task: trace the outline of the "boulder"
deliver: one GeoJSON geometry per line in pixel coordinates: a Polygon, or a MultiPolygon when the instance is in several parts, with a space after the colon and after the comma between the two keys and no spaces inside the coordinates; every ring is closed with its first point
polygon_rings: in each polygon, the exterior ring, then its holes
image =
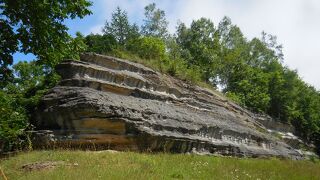
{"type": "Polygon", "coordinates": [[[216,91],[200,87],[155,71],[140,64],[117,58],[90,53],[81,54],[81,61],[67,60],[58,65],[56,69],[62,78],[61,82],[44,96],[35,116],[36,122],[35,124],[38,130],[48,130],[54,134],[53,145],[58,146],[81,148],[124,150],[183,153],[194,152],[231,156],[250,157],[266,157],[273,156],[300,159],[302,155],[290,146],[268,133],[265,127],[255,119],[255,115],[247,110],[228,100],[216,91]]]}

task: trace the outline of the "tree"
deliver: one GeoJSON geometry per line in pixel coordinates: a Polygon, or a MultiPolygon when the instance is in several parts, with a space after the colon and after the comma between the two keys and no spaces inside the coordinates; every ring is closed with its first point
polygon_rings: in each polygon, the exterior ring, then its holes
{"type": "Polygon", "coordinates": [[[112,14],[111,22],[106,21],[103,31],[104,33],[104,35],[112,35],[117,41],[120,45],[125,45],[130,39],[134,39],[139,37],[139,31],[138,26],[134,24],[132,25],[129,24],[127,12],[120,9],[120,7],[117,7],[115,11],[112,14]]]}
{"type": "Polygon", "coordinates": [[[26,131],[29,127],[29,119],[35,107],[44,93],[58,82],[58,77],[54,72],[54,66],[65,58],[78,58],[80,52],[85,49],[84,38],[80,33],[76,33],[76,37],[72,38],[67,32],[68,28],[64,24],[65,19],[81,18],[91,13],[88,8],[92,3],[86,0],[73,1],[61,0],[46,1],[24,0],[15,1],[7,0],[0,0],[0,100],[0,149],[6,151],[15,150],[22,147],[26,139],[26,131]],[[25,62],[20,62],[11,68],[13,61],[12,55],[17,52],[30,53],[35,55],[37,60],[29,63],[25,62]]]}
{"type": "Polygon", "coordinates": [[[277,37],[273,35],[269,34],[268,34],[263,31],[261,34],[262,34],[262,36],[261,40],[266,46],[271,52],[272,50],[272,54],[276,57],[281,61],[283,60],[283,55],[284,57],[282,49],[283,48],[282,45],[277,43],[277,37]]]}
{"type": "Polygon", "coordinates": [[[243,46],[245,43],[246,45],[246,40],[243,35],[243,34],[240,29],[240,28],[235,25],[233,25],[230,18],[225,16],[219,23],[217,30],[218,34],[219,32],[220,42],[224,48],[229,49],[235,49],[235,48],[243,46]]]}
{"type": "Polygon", "coordinates": [[[173,61],[178,59],[182,59],[183,50],[179,45],[177,42],[177,37],[173,36],[169,37],[168,37],[166,41],[166,47],[168,52],[168,56],[170,60],[174,60],[173,61]]]}
{"type": "Polygon", "coordinates": [[[219,40],[220,46],[218,62],[219,66],[217,71],[218,77],[218,83],[223,87],[225,92],[233,88],[234,83],[238,82],[246,78],[246,73],[249,68],[247,62],[249,58],[248,45],[247,41],[240,29],[240,28],[232,24],[231,19],[225,16],[220,22],[218,26],[217,32],[219,40]]]}
{"type": "Polygon", "coordinates": [[[163,40],[159,38],[153,37],[142,37],[134,41],[130,46],[130,50],[135,53],[139,55],[142,58],[150,60],[151,59],[158,60],[159,62],[164,59],[166,51],[165,46],[165,44],[163,40]]]}
{"type": "Polygon", "coordinates": [[[156,8],[156,4],[154,3],[150,4],[145,7],[145,16],[144,23],[142,26],[142,34],[146,36],[151,36],[163,39],[166,39],[168,35],[168,29],[167,31],[168,26],[168,22],[165,17],[165,12],[162,10],[156,8]]]}
{"type": "Polygon", "coordinates": [[[71,37],[67,32],[68,28],[63,23],[65,19],[73,19],[77,17],[81,18],[91,13],[88,8],[92,3],[86,0],[70,1],[66,0],[54,1],[49,1],[23,0],[16,1],[8,0],[0,0],[0,35],[1,39],[0,52],[0,66],[1,64],[0,77],[1,82],[8,79],[10,72],[8,65],[12,65],[12,56],[14,52],[33,53],[41,61],[46,64],[54,65],[66,55],[73,52],[65,52],[65,51],[72,41],[71,37]]]}
{"type": "Polygon", "coordinates": [[[34,60],[30,62],[20,62],[14,65],[13,68],[14,77],[11,83],[10,81],[3,90],[0,91],[0,151],[8,151],[15,150],[23,148],[26,141],[26,134],[25,130],[29,128],[30,130],[30,121],[28,121],[31,115],[43,94],[45,93],[48,88],[52,87],[53,84],[45,83],[48,81],[48,77],[46,68],[42,65],[38,65],[34,60]]]}
{"type": "Polygon", "coordinates": [[[0,46],[0,88],[5,86],[8,81],[12,78],[11,70],[7,67],[13,63],[13,59],[12,54],[18,50],[18,43],[17,38],[13,30],[5,19],[0,19],[0,41],[1,39],[0,46]]]}
{"type": "Polygon", "coordinates": [[[115,37],[110,34],[106,35],[92,34],[89,35],[85,37],[85,42],[88,47],[87,50],[89,52],[93,52],[101,54],[105,54],[112,51],[112,50],[117,48],[117,44],[118,45],[116,40],[115,37]]]}
{"type": "Polygon", "coordinates": [[[0,152],[4,152],[13,150],[14,149],[21,148],[21,142],[22,142],[19,138],[19,136],[23,135],[24,131],[27,127],[28,126],[27,119],[24,108],[19,105],[16,100],[12,95],[9,95],[2,91],[0,91],[0,152]]]}
{"type": "Polygon", "coordinates": [[[216,74],[218,58],[219,44],[217,34],[212,21],[205,18],[200,19],[192,22],[190,28],[188,28],[182,23],[178,26],[177,33],[177,42],[185,52],[182,54],[183,58],[187,61],[189,65],[199,66],[202,70],[203,74],[203,80],[209,82],[216,78],[216,74]]]}
{"type": "Polygon", "coordinates": [[[270,97],[268,93],[268,74],[264,73],[259,69],[247,67],[243,69],[238,73],[241,73],[240,77],[236,76],[237,73],[232,74],[232,79],[230,79],[229,85],[226,93],[234,96],[231,98],[237,99],[239,103],[252,110],[256,112],[266,112],[267,108],[269,107],[270,97]]]}

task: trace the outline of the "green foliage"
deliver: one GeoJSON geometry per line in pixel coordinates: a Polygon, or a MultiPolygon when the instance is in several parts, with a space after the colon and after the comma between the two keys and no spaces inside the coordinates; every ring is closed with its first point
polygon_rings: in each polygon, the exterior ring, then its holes
{"type": "Polygon", "coordinates": [[[257,112],[265,112],[269,105],[270,98],[268,92],[268,78],[267,74],[263,73],[258,70],[252,69],[248,69],[243,78],[235,80],[236,79],[231,79],[234,81],[228,83],[229,87],[227,92],[232,92],[241,99],[241,104],[257,112]]]}
{"type": "Polygon", "coordinates": [[[217,71],[218,79],[218,83],[225,87],[224,91],[231,91],[229,90],[235,91],[234,86],[242,80],[246,79],[248,75],[252,75],[253,70],[248,65],[248,59],[250,58],[249,53],[249,47],[242,33],[238,27],[232,24],[230,19],[225,16],[219,24],[217,31],[220,46],[218,66],[217,71]]]}
{"type": "MultiPolygon", "coordinates": [[[[182,57],[191,66],[198,66],[201,70],[203,80],[220,84],[228,97],[238,103],[254,111],[262,113],[267,113],[276,119],[288,123],[292,123],[296,128],[298,134],[303,138],[309,142],[317,142],[316,135],[319,131],[320,114],[319,93],[313,88],[303,82],[295,72],[282,65],[283,55],[282,50],[282,46],[277,44],[275,36],[269,35],[263,32],[261,39],[254,38],[250,41],[243,37],[242,33],[238,27],[232,24],[230,19],[226,17],[220,23],[216,30],[211,21],[203,18],[192,23],[189,29],[183,24],[178,25],[176,41],[179,46],[174,48],[174,56],[182,57]]],[[[319,143],[317,146],[320,149],[319,143]]]]}
{"type": "MultiPolygon", "coordinates": [[[[79,54],[85,51],[86,51],[87,47],[84,36],[79,32],[76,32],[76,37],[72,38],[70,42],[66,48],[68,48],[64,51],[63,58],[64,59],[72,59],[79,60],[80,58],[79,54]]],[[[54,66],[56,65],[52,66],[50,67],[56,67],[54,66]]]]}
{"type": "Polygon", "coordinates": [[[64,58],[66,54],[72,53],[76,53],[79,51],[72,51],[76,48],[71,48],[69,47],[75,45],[73,40],[67,32],[68,28],[63,23],[65,19],[73,19],[79,17],[81,18],[91,13],[88,7],[92,3],[86,0],[74,1],[65,0],[57,1],[43,1],[39,2],[34,0],[21,0],[17,1],[7,0],[2,0],[0,3],[0,32],[1,42],[0,63],[1,67],[0,76],[1,79],[7,79],[9,71],[7,70],[7,66],[12,64],[12,54],[18,51],[25,53],[33,53],[42,62],[52,67],[64,58]]]}
{"type": "Polygon", "coordinates": [[[216,76],[216,71],[218,67],[218,55],[219,47],[216,30],[215,29],[212,21],[205,18],[200,19],[192,22],[190,28],[188,28],[183,24],[179,24],[177,31],[177,42],[183,50],[182,57],[187,61],[189,65],[193,66],[197,66],[201,68],[202,74],[202,79],[207,82],[214,80],[216,76]]]}
{"type": "Polygon", "coordinates": [[[245,106],[243,103],[244,101],[243,96],[239,95],[236,93],[228,91],[228,92],[225,93],[226,97],[227,97],[234,102],[235,102],[240,105],[245,106]]]}
{"type": "Polygon", "coordinates": [[[72,38],[67,32],[68,28],[64,24],[64,19],[70,19],[81,18],[91,13],[88,8],[92,3],[86,0],[74,1],[60,0],[62,1],[47,1],[21,0],[17,1],[3,0],[0,3],[0,38],[1,38],[0,51],[0,134],[1,150],[6,151],[20,149],[27,138],[24,130],[29,128],[29,119],[35,107],[46,90],[56,84],[59,78],[53,70],[56,64],[65,58],[79,59],[79,53],[86,49],[84,38],[80,33],[76,33],[76,37],[72,38]],[[31,53],[37,57],[37,62],[20,62],[14,65],[12,70],[9,66],[13,63],[12,55],[16,52],[31,53]]]}
{"type": "Polygon", "coordinates": [[[28,125],[27,121],[27,117],[24,108],[18,104],[16,97],[13,95],[8,94],[4,92],[0,91],[0,152],[9,151],[14,149],[18,149],[22,147],[21,142],[22,142],[20,138],[24,133],[24,131],[28,125]]]}
{"type": "MultiPolygon", "coordinates": [[[[283,57],[282,46],[277,44],[276,37],[263,32],[261,38],[254,38],[251,40],[247,40],[238,26],[232,24],[230,18],[224,17],[216,28],[210,19],[202,18],[198,20],[194,20],[189,27],[182,23],[178,25],[176,34],[172,36],[165,35],[165,38],[162,34],[167,34],[166,27],[167,25],[164,12],[156,8],[155,4],[150,4],[145,9],[146,18],[145,23],[142,27],[142,37],[129,40],[125,48],[113,47],[103,51],[107,53],[126,58],[133,59],[150,67],[180,78],[194,82],[201,85],[201,80],[212,85],[220,85],[226,96],[239,104],[259,113],[266,113],[280,121],[294,125],[297,130],[298,135],[303,138],[308,142],[317,142],[320,125],[319,111],[320,107],[320,103],[319,92],[302,81],[298,76],[296,71],[292,71],[282,64],[283,57]],[[165,39],[163,43],[160,38],[165,39]]],[[[101,42],[101,48],[97,45],[93,51],[107,47],[112,41],[102,43],[102,40],[96,40],[101,42]]],[[[126,24],[130,24],[126,20],[126,24]]]]}
{"type": "Polygon", "coordinates": [[[28,127],[30,115],[40,98],[47,89],[55,85],[59,78],[54,72],[55,65],[65,58],[79,59],[79,53],[85,51],[107,54],[133,60],[160,71],[197,84],[207,83],[211,86],[220,86],[227,97],[241,105],[259,113],[266,113],[280,121],[293,124],[299,136],[309,143],[314,143],[320,150],[320,92],[300,79],[296,71],[290,69],[283,64],[283,57],[282,46],[277,43],[276,37],[263,32],[261,38],[254,38],[250,40],[246,39],[238,26],[233,25],[230,18],[224,17],[216,28],[210,19],[202,18],[193,21],[189,27],[182,23],[178,25],[176,34],[170,35],[167,29],[168,24],[163,10],[158,9],[154,3],[145,7],[145,19],[140,33],[138,26],[129,22],[127,13],[118,7],[112,14],[111,22],[106,22],[104,29],[104,35],[97,35],[91,34],[85,37],[78,32],[74,38],[67,33],[68,28],[63,24],[65,19],[70,18],[83,17],[91,12],[87,9],[91,4],[88,0],[72,1],[46,1],[40,2],[23,0],[19,1],[3,0],[0,4],[0,79],[1,141],[3,147],[8,150],[18,146],[19,142],[12,139],[23,136],[23,130],[28,127]],[[37,62],[20,62],[12,67],[12,54],[19,51],[25,53],[32,53],[37,56],[37,62]]]}
{"type": "Polygon", "coordinates": [[[156,8],[156,4],[155,3],[151,3],[145,7],[145,16],[144,23],[142,26],[142,34],[146,36],[150,36],[159,38],[166,39],[168,36],[168,22],[165,17],[165,12],[162,10],[156,8]]]}
{"type": "Polygon", "coordinates": [[[19,62],[13,66],[14,78],[12,82],[7,84],[7,85],[4,89],[0,91],[0,134],[0,140],[2,144],[1,150],[5,151],[21,149],[26,143],[27,135],[25,132],[26,129],[31,128],[29,125],[29,119],[40,99],[46,91],[54,85],[55,85],[58,79],[49,69],[44,66],[37,65],[35,61],[30,62],[19,62]]]}
{"type": "MultiPolygon", "coordinates": [[[[0,19],[0,37],[1,41],[0,46],[0,88],[5,86],[7,82],[11,80],[12,76],[11,71],[8,66],[12,64],[13,63],[13,59],[12,54],[17,51],[18,47],[18,43],[17,38],[13,30],[5,19],[0,19]]],[[[1,12],[1,7],[0,9],[1,12]]],[[[0,5],[1,6],[1,2],[0,5]]]]}
{"type": "Polygon", "coordinates": [[[85,37],[85,42],[87,46],[87,51],[89,52],[93,52],[101,54],[109,53],[111,52],[118,47],[118,44],[115,38],[110,34],[106,35],[102,35],[96,34],[97,35],[91,34],[85,37]]]}
{"type": "Polygon", "coordinates": [[[134,24],[130,25],[128,18],[127,12],[120,9],[120,7],[116,7],[118,8],[112,13],[112,17],[111,22],[106,21],[103,31],[105,36],[106,35],[112,35],[120,45],[124,46],[129,40],[135,39],[139,37],[140,35],[138,26],[134,24]]]}
{"type": "Polygon", "coordinates": [[[165,43],[160,38],[152,37],[143,37],[132,41],[131,41],[128,49],[133,52],[140,56],[141,58],[148,59],[154,59],[163,60],[165,56],[165,43]]]}

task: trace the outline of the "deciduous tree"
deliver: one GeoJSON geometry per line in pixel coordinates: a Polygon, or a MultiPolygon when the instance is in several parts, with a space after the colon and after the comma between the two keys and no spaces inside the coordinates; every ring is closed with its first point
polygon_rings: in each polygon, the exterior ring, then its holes
{"type": "Polygon", "coordinates": [[[68,29],[64,23],[65,19],[81,18],[91,13],[88,8],[91,4],[91,2],[84,0],[78,0],[74,1],[64,0],[42,1],[40,2],[36,0],[0,0],[0,35],[1,41],[0,48],[0,80],[4,81],[10,77],[10,69],[7,67],[13,63],[12,56],[15,52],[30,53],[34,54],[39,60],[46,64],[53,65],[57,63],[66,54],[72,53],[73,52],[64,52],[73,40],[67,31],[68,29]]]}
{"type": "Polygon", "coordinates": [[[151,36],[159,38],[166,39],[168,36],[168,22],[165,17],[165,12],[162,10],[156,8],[156,4],[154,3],[152,3],[145,7],[145,16],[144,23],[142,26],[142,34],[144,34],[146,36],[151,36]]]}

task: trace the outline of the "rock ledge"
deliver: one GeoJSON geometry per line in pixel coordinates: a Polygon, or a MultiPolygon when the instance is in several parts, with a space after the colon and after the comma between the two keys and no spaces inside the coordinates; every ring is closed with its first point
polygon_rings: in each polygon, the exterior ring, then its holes
{"type": "Polygon", "coordinates": [[[269,134],[264,126],[257,121],[254,114],[229,101],[214,91],[189,84],[166,75],[161,74],[139,64],[116,58],[90,53],[81,55],[81,61],[67,60],[57,66],[57,71],[62,77],[61,82],[44,96],[36,116],[36,127],[40,130],[50,130],[55,137],[50,136],[51,140],[45,143],[41,142],[39,145],[50,145],[102,149],[149,151],[160,151],[180,153],[195,152],[235,156],[258,157],[273,156],[300,159],[301,155],[290,146],[269,134]]]}

